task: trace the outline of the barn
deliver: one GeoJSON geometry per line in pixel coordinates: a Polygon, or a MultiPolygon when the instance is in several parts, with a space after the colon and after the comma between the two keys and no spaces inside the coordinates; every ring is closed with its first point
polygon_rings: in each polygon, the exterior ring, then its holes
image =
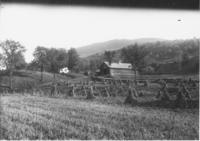
{"type": "MultiPolygon", "coordinates": [[[[135,74],[133,70],[132,65],[129,63],[113,63],[103,62],[100,66],[99,70],[100,70],[99,74],[102,76],[106,76],[116,78],[123,79],[134,78],[135,74]]],[[[136,73],[138,73],[137,71],[136,73]]]]}

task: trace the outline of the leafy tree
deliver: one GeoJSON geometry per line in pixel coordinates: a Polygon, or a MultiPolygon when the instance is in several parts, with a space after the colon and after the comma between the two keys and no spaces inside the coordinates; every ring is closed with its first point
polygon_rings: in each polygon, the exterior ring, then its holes
{"type": "Polygon", "coordinates": [[[34,58],[34,62],[38,65],[39,65],[41,73],[41,81],[43,81],[43,75],[44,67],[47,63],[47,61],[46,57],[48,49],[44,47],[38,46],[35,50],[33,54],[34,58]]]}
{"type": "Polygon", "coordinates": [[[18,42],[11,40],[7,40],[3,42],[0,45],[3,52],[2,54],[3,62],[9,72],[10,80],[9,84],[10,86],[11,92],[13,89],[12,80],[13,76],[13,72],[15,69],[17,64],[19,64],[22,59],[23,61],[22,56],[23,58],[23,54],[25,51],[25,47],[23,46],[18,42]]]}
{"type": "Polygon", "coordinates": [[[115,52],[113,51],[106,51],[105,50],[104,55],[105,60],[109,62],[110,65],[113,61],[114,55],[115,57],[115,52]]]}
{"type": "Polygon", "coordinates": [[[125,48],[124,47],[121,51],[121,55],[123,59],[124,62],[127,62],[132,64],[134,72],[135,72],[135,80],[136,78],[136,74],[137,70],[139,70],[143,67],[144,63],[144,58],[147,54],[147,53],[144,48],[144,47],[141,46],[140,48],[137,44],[133,45],[130,45],[125,48]]]}
{"type": "Polygon", "coordinates": [[[92,72],[94,72],[99,68],[103,61],[103,55],[102,57],[100,56],[95,56],[97,57],[92,57],[94,58],[90,59],[89,63],[89,67],[92,72]]]}
{"type": "Polygon", "coordinates": [[[66,50],[62,49],[58,49],[52,48],[47,50],[46,58],[48,66],[48,71],[52,72],[54,75],[54,80],[55,78],[56,73],[58,73],[61,68],[66,66],[67,58],[67,54],[66,50]]]}
{"type": "Polygon", "coordinates": [[[72,48],[68,50],[68,66],[69,70],[73,70],[77,64],[79,60],[79,56],[75,48],[72,48]]]}
{"type": "Polygon", "coordinates": [[[92,72],[95,72],[97,68],[97,60],[90,60],[89,63],[89,67],[92,72]]]}
{"type": "Polygon", "coordinates": [[[39,67],[37,62],[34,60],[31,61],[31,62],[27,64],[27,69],[29,70],[38,71],[38,67],[39,67]]]}
{"type": "Polygon", "coordinates": [[[66,66],[67,58],[67,53],[65,49],[60,49],[50,48],[52,49],[48,49],[46,55],[46,59],[48,68],[48,72],[49,71],[53,73],[53,85],[54,83],[53,90],[55,96],[57,93],[57,88],[56,77],[56,73],[58,73],[60,69],[66,66]]]}
{"type": "Polygon", "coordinates": [[[74,68],[75,71],[78,72],[85,72],[89,70],[89,61],[87,59],[83,58],[79,59],[79,60],[77,64],[74,68]]]}
{"type": "Polygon", "coordinates": [[[15,62],[16,60],[15,69],[17,69],[18,70],[26,68],[27,64],[23,55],[24,54],[19,53],[17,56],[15,62]]]}
{"type": "Polygon", "coordinates": [[[189,57],[187,53],[188,52],[184,52],[181,57],[182,57],[181,64],[183,68],[184,66],[185,65],[189,62],[189,57]]]}
{"type": "Polygon", "coordinates": [[[4,66],[3,65],[3,56],[0,52],[0,67],[4,66]]]}
{"type": "Polygon", "coordinates": [[[54,82],[56,78],[56,73],[58,73],[60,69],[67,66],[67,55],[68,55],[65,49],[47,48],[39,46],[35,49],[33,56],[34,54],[34,60],[29,64],[29,68],[32,69],[36,68],[40,68],[41,74],[41,80],[43,79],[42,72],[45,70],[54,74],[54,82]]]}

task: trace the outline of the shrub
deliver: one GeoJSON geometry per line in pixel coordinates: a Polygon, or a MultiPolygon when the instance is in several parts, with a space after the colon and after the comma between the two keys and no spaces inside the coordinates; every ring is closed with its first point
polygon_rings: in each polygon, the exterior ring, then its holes
{"type": "Polygon", "coordinates": [[[128,95],[125,100],[124,103],[127,104],[132,104],[130,105],[134,104],[137,104],[138,103],[136,99],[133,98],[133,91],[130,89],[129,88],[128,95]]]}

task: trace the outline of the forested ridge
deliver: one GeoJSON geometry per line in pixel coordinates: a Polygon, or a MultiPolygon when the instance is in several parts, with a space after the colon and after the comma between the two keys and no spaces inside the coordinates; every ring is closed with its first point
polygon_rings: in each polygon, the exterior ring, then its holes
{"type": "MultiPolygon", "coordinates": [[[[154,71],[153,73],[198,73],[199,71],[199,39],[195,39],[181,40],[165,41],[161,41],[150,43],[145,43],[140,45],[134,44],[137,46],[143,48],[147,53],[147,54],[144,59],[145,67],[149,66],[153,67],[154,71]]],[[[97,64],[101,62],[102,58],[104,58],[104,54],[102,53],[98,53],[87,57],[87,60],[92,60],[93,62],[97,62],[93,64],[97,64]]],[[[113,57],[113,61],[116,62],[120,62],[118,61],[123,60],[121,54],[122,50],[128,46],[126,46],[123,48],[115,51],[111,51],[111,52],[115,52],[115,56],[113,57]]]]}

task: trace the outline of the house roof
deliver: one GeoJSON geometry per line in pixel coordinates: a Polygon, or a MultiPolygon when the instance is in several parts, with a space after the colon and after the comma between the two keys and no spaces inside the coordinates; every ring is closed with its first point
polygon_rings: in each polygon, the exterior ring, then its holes
{"type": "Polygon", "coordinates": [[[113,63],[109,64],[108,62],[104,62],[109,68],[122,69],[132,69],[132,65],[129,63],[113,63]]]}

